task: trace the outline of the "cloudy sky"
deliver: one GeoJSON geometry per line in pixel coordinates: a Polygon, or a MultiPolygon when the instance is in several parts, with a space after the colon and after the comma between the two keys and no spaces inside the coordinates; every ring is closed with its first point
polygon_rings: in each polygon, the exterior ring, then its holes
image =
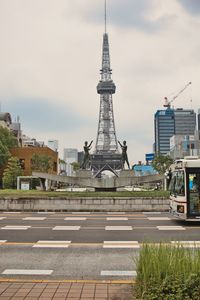
{"type": "MultiPolygon", "coordinates": [[[[96,139],[100,99],[96,91],[96,86],[100,78],[99,71],[101,64],[102,41],[104,29],[104,0],[0,0],[0,95],[1,111],[11,113],[13,121],[19,115],[21,120],[23,133],[38,140],[59,139],[60,158],[63,154],[63,148],[77,148],[81,151],[85,140],[96,139]]],[[[196,110],[200,107],[199,103],[200,87],[200,40],[199,36],[200,20],[200,0],[108,0],[107,6],[109,40],[110,44],[111,64],[113,71],[113,79],[117,87],[116,93],[113,97],[114,112],[117,137],[120,141],[127,140],[129,158],[131,165],[139,160],[144,161],[145,153],[152,152],[152,146],[154,139],[154,114],[157,109],[162,109],[164,96],[172,97],[190,81],[193,83],[174,102],[174,107],[192,108],[196,110]]]]}

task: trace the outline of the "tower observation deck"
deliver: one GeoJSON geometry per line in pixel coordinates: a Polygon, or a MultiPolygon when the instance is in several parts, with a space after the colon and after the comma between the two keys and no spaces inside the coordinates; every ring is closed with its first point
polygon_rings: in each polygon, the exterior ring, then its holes
{"type": "Polygon", "coordinates": [[[99,119],[98,126],[97,135],[94,153],[91,156],[91,167],[95,172],[98,176],[102,171],[107,170],[111,171],[117,175],[116,170],[122,169],[121,155],[118,150],[118,144],[116,134],[114,118],[112,96],[116,92],[116,87],[111,77],[112,73],[110,66],[110,61],[109,46],[108,35],[106,31],[106,1],[105,3],[105,32],[103,36],[102,59],[102,67],[100,71],[101,77],[99,82],[97,86],[97,93],[100,94],[100,102],[99,119]]]}

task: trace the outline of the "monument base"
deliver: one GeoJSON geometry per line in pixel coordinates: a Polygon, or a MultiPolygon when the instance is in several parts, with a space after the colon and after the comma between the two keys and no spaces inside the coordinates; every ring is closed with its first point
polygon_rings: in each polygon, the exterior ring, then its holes
{"type": "Polygon", "coordinates": [[[118,177],[118,173],[115,171],[123,169],[122,168],[122,158],[121,154],[117,153],[105,153],[92,154],[91,157],[91,168],[95,174],[95,177],[100,177],[102,172],[105,171],[111,171],[111,172],[118,177]]]}
{"type": "Polygon", "coordinates": [[[92,172],[90,170],[80,169],[76,171],[76,177],[83,178],[89,178],[87,177],[91,178],[92,176],[92,172]]]}
{"type": "Polygon", "coordinates": [[[130,170],[128,169],[126,170],[124,169],[119,172],[119,177],[124,177],[122,178],[126,177],[130,177],[134,176],[134,170],[130,170]]]}

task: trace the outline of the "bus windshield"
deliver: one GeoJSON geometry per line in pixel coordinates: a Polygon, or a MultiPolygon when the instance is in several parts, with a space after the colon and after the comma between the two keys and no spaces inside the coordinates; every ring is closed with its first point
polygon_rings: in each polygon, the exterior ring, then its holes
{"type": "Polygon", "coordinates": [[[170,184],[169,187],[170,193],[171,195],[175,195],[184,196],[185,194],[185,187],[184,172],[182,170],[178,170],[173,172],[172,173],[170,184]]]}

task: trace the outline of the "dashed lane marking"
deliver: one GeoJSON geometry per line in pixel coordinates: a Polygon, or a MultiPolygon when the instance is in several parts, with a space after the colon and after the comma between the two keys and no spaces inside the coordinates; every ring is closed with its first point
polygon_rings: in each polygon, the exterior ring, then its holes
{"type": "Polygon", "coordinates": [[[45,270],[29,269],[6,269],[0,274],[5,275],[51,275],[53,271],[54,270],[45,270]]]}
{"type": "Polygon", "coordinates": [[[3,227],[0,228],[3,230],[26,230],[32,227],[30,226],[17,226],[11,225],[13,226],[7,225],[3,227]]]}
{"type": "Polygon", "coordinates": [[[38,221],[44,220],[47,218],[45,217],[26,217],[21,220],[25,220],[38,221]]]}
{"type": "Polygon", "coordinates": [[[48,214],[51,215],[56,213],[54,212],[44,211],[40,211],[36,213],[41,214],[48,214]]]}
{"type": "Polygon", "coordinates": [[[6,219],[8,217],[0,217],[0,220],[6,219]]]}
{"type": "Polygon", "coordinates": [[[143,212],[144,215],[152,215],[150,214],[154,215],[161,214],[161,212],[143,212]]]}
{"type": "Polygon", "coordinates": [[[68,248],[71,242],[72,241],[43,241],[41,240],[39,241],[31,247],[36,248],[68,248]]]}
{"type": "Polygon", "coordinates": [[[72,214],[79,214],[77,215],[84,214],[92,214],[89,212],[72,212],[72,214]]]}
{"type": "Polygon", "coordinates": [[[54,226],[56,227],[52,228],[52,230],[80,230],[80,226],[54,226]]]}
{"type": "Polygon", "coordinates": [[[172,230],[176,231],[181,230],[185,230],[187,229],[182,226],[157,226],[157,229],[160,230],[167,230],[165,231],[172,230]]]}
{"type": "MultiPolygon", "coordinates": [[[[72,241],[48,241],[28,242],[9,242],[5,240],[0,240],[0,243],[1,247],[6,246],[29,246],[37,248],[41,248],[42,247],[37,247],[33,245],[42,245],[40,246],[46,245],[51,247],[51,245],[55,245],[55,247],[58,245],[69,246],[70,248],[75,247],[101,247],[106,249],[107,248],[134,248],[138,249],[142,247],[144,243],[139,243],[138,241],[108,241],[92,243],[85,242],[81,243],[76,242],[72,243],[70,242],[72,241]]],[[[169,241],[161,244],[168,246],[172,245],[176,246],[178,245],[190,248],[194,248],[194,246],[199,248],[200,246],[200,241],[169,241]]],[[[145,243],[146,244],[154,246],[160,246],[160,242],[156,242],[152,243],[145,243]]]]}
{"type": "Polygon", "coordinates": [[[85,217],[67,217],[63,220],[67,221],[71,221],[78,220],[83,221],[88,219],[85,217]]]}
{"type": "Polygon", "coordinates": [[[112,214],[117,215],[126,214],[126,212],[107,212],[107,214],[109,214],[114,215],[112,214]]]}
{"type": "Polygon", "coordinates": [[[109,221],[128,221],[128,218],[126,217],[107,217],[106,220],[109,221]]]}
{"type": "Polygon", "coordinates": [[[132,248],[139,249],[140,247],[139,243],[137,242],[139,241],[104,241],[103,248],[132,248]]]}
{"type": "Polygon", "coordinates": [[[3,214],[21,214],[21,212],[17,211],[7,211],[3,212],[3,214]]]}
{"type": "Polygon", "coordinates": [[[129,231],[133,229],[133,227],[131,226],[107,226],[106,225],[105,230],[117,230],[115,231],[128,230],[129,231]]]}
{"type": "Polygon", "coordinates": [[[116,270],[102,270],[101,272],[101,276],[129,276],[136,277],[137,275],[136,271],[132,271],[116,270]]]}
{"type": "Polygon", "coordinates": [[[166,221],[171,220],[170,218],[166,217],[148,217],[147,219],[151,221],[165,221],[168,220],[166,221]]]}

